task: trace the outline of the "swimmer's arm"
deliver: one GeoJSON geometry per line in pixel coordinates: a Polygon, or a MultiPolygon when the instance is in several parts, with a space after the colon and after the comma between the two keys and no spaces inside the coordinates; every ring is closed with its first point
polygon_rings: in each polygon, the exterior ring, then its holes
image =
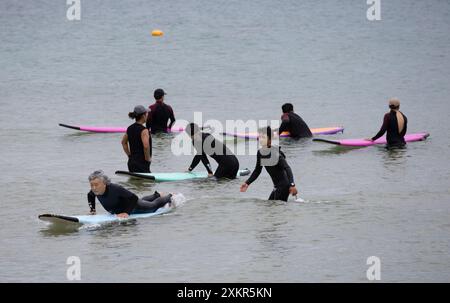
{"type": "Polygon", "coordinates": [[[201,160],[207,170],[208,174],[213,174],[209,160],[207,158],[206,154],[202,153],[204,154],[197,154],[194,158],[188,170],[191,171],[198,165],[201,160]]]}
{"type": "Polygon", "coordinates": [[[281,134],[282,132],[289,131],[289,121],[290,123],[289,116],[287,114],[283,114],[281,118],[281,124],[278,130],[278,133],[281,134]]]}
{"type": "Polygon", "coordinates": [[[128,142],[128,135],[125,133],[122,139],[121,143],[124,151],[127,156],[130,157],[130,153],[131,154],[129,149],[128,142]]]}
{"type": "Polygon", "coordinates": [[[213,174],[211,166],[209,161],[206,155],[204,153],[201,158],[201,160],[207,171],[209,175],[213,174]]]}
{"type": "Polygon", "coordinates": [[[152,115],[151,106],[150,109],[148,112],[148,114],[146,124],[146,128],[150,130],[152,118],[152,115]]]}
{"type": "Polygon", "coordinates": [[[261,155],[259,151],[258,151],[257,155],[257,159],[255,167],[251,175],[245,182],[248,186],[249,185],[256,180],[259,176],[262,170],[261,161],[261,155]]]}
{"type": "Polygon", "coordinates": [[[387,130],[389,115],[390,114],[385,114],[383,121],[383,123],[381,127],[379,132],[370,140],[374,141],[377,140],[379,138],[384,135],[384,134],[387,130]]]}
{"type": "Polygon", "coordinates": [[[190,166],[189,165],[188,171],[192,171],[199,163],[201,159],[201,155],[195,155],[190,166]]]}
{"type": "Polygon", "coordinates": [[[173,110],[171,106],[169,106],[169,115],[170,123],[168,127],[170,129],[172,127],[176,120],[175,119],[173,110]]]}
{"type": "Polygon", "coordinates": [[[95,194],[91,191],[87,194],[88,204],[90,209],[90,213],[93,214],[97,213],[96,212],[95,205],[95,194]]]}
{"type": "Polygon", "coordinates": [[[143,144],[144,150],[144,156],[146,161],[149,162],[150,162],[151,158],[149,157],[151,156],[150,151],[150,138],[149,131],[148,129],[144,129],[141,133],[141,139],[143,144]]]}
{"type": "MultiPolygon", "coordinates": [[[[289,165],[285,159],[286,158],[282,156],[281,155],[279,160],[282,166],[286,172],[289,182],[291,186],[295,186],[294,179],[291,167],[289,165]]],[[[282,153],[281,150],[280,152],[282,153]]]]}

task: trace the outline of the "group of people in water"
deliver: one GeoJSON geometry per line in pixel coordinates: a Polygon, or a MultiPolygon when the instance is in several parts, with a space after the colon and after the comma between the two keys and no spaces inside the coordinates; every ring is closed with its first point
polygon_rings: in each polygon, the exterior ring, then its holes
{"type": "MultiPolygon", "coordinates": [[[[240,187],[240,192],[245,192],[248,188],[258,177],[264,167],[270,176],[274,187],[268,199],[287,201],[290,194],[294,196],[298,193],[294,180],[293,173],[280,146],[272,145],[272,138],[276,133],[289,132],[291,138],[296,139],[312,137],[311,130],[302,118],[294,112],[292,103],[284,103],[282,107],[281,125],[277,131],[268,126],[258,129],[258,137],[260,148],[257,153],[255,167],[251,175],[240,187]]],[[[175,116],[172,107],[164,102],[165,91],[157,88],[154,92],[155,103],[150,105],[148,109],[141,105],[136,106],[128,116],[136,121],[128,127],[122,139],[122,146],[125,153],[128,157],[128,168],[130,172],[150,173],[150,167],[152,156],[152,135],[161,132],[169,132],[175,121],[175,116]]],[[[89,176],[91,190],[88,194],[88,201],[91,214],[96,214],[95,201],[96,197],[107,211],[122,218],[134,213],[153,212],[164,206],[170,207],[172,202],[172,194],[156,193],[140,199],[133,193],[119,185],[111,183],[108,177],[101,171],[96,171],[89,176]]],[[[185,129],[197,153],[187,171],[192,171],[201,161],[205,167],[209,177],[235,179],[239,170],[239,162],[236,156],[220,141],[194,123],[189,123],[185,129]],[[215,160],[218,165],[217,169],[213,172],[208,156],[215,160]]],[[[390,112],[386,113],[380,131],[372,138],[366,140],[376,140],[387,132],[387,147],[402,147],[406,144],[404,138],[407,127],[407,118],[400,110],[400,101],[393,97],[389,102],[390,112]]]]}

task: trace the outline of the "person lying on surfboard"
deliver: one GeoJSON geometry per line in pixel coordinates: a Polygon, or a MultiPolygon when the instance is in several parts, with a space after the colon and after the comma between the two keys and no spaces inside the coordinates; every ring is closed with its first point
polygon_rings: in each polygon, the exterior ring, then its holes
{"type": "Polygon", "coordinates": [[[121,143],[124,151],[128,158],[128,171],[133,172],[150,173],[150,168],[152,152],[152,139],[148,130],[143,126],[147,118],[147,110],[143,105],[139,105],[134,108],[133,112],[128,113],[129,118],[137,120],[133,124],[128,127],[126,132],[123,137],[121,143]]]}
{"type": "Polygon", "coordinates": [[[282,152],[280,147],[271,144],[273,132],[270,126],[269,126],[258,129],[259,141],[261,147],[258,151],[256,165],[250,177],[241,185],[240,190],[242,192],[246,192],[250,184],[256,180],[260,174],[264,165],[271,178],[274,185],[274,189],[270,195],[268,200],[280,200],[287,201],[289,194],[296,196],[298,192],[295,185],[292,171],[286,160],[285,154],[282,152]]]}
{"type": "Polygon", "coordinates": [[[239,168],[239,162],[236,156],[221,142],[213,137],[210,133],[201,132],[197,124],[191,123],[186,126],[185,132],[190,136],[193,145],[197,152],[188,170],[190,172],[198,165],[201,160],[208,172],[209,177],[215,176],[217,178],[225,178],[232,179],[236,178],[239,168]],[[210,163],[207,157],[207,154],[219,164],[213,176],[213,174],[210,163]]]}
{"type": "Polygon", "coordinates": [[[137,195],[117,184],[112,183],[108,176],[105,175],[103,171],[99,170],[89,175],[88,179],[90,183],[91,191],[87,194],[87,198],[90,209],[90,215],[96,215],[96,198],[98,199],[105,210],[112,214],[116,215],[120,218],[127,218],[130,214],[147,213],[155,212],[158,209],[168,204],[169,207],[172,207],[172,194],[158,193],[156,190],[154,194],[139,199],[137,195]]]}
{"type": "Polygon", "coordinates": [[[312,137],[313,136],[310,129],[303,119],[297,114],[293,111],[294,109],[292,103],[286,103],[282,105],[282,111],[283,113],[281,117],[281,124],[278,130],[279,135],[284,132],[290,132],[290,137],[296,139],[312,137]]]}
{"type": "Polygon", "coordinates": [[[390,111],[384,115],[383,123],[379,132],[372,138],[365,140],[371,141],[375,141],[386,133],[387,146],[388,148],[397,147],[404,147],[406,144],[404,137],[406,133],[407,129],[407,117],[399,110],[400,106],[400,101],[396,98],[391,98],[389,101],[389,105],[390,111]]]}
{"type": "Polygon", "coordinates": [[[151,132],[153,134],[160,132],[167,132],[172,127],[175,122],[175,118],[174,113],[172,107],[164,102],[164,97],[166,94],[163,89],[158,88],[154,92],[155,103],[149,106],[149,112],[146,123],[146,126],[151,132]],[[171,123],[168,125],[169,118],[171,123]]]}

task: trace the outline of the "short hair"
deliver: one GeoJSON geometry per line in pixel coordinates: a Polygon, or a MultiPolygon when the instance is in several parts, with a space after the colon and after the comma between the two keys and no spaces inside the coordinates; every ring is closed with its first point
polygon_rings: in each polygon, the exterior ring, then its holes
{"type": "Polygon", "coordinates": [[[286,103],[282,105],[282,109],[283,113],[288,113],[294,110],[293,107],[294,106],[290,103],[286,103]]]}
{"type": "Polygon", "coordinates": [[[100,179],[103,183],[107,185],[111,183],[111,182],[110,178],[106,175],[105,174],[102,170],[97,170],[95,171],[89,175],[88,180],[91,181],[95,179],[100,179]]]}

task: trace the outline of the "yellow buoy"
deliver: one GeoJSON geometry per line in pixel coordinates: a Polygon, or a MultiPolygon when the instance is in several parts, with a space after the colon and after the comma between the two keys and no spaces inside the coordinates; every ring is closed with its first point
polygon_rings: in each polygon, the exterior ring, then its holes
{"type": "Polygon", "coordinates": [[[157,30],[153,30],[151,34],[153,35],[151,36],[163,36],[164,33],[160,30],[156,29],[157,30]]]}

